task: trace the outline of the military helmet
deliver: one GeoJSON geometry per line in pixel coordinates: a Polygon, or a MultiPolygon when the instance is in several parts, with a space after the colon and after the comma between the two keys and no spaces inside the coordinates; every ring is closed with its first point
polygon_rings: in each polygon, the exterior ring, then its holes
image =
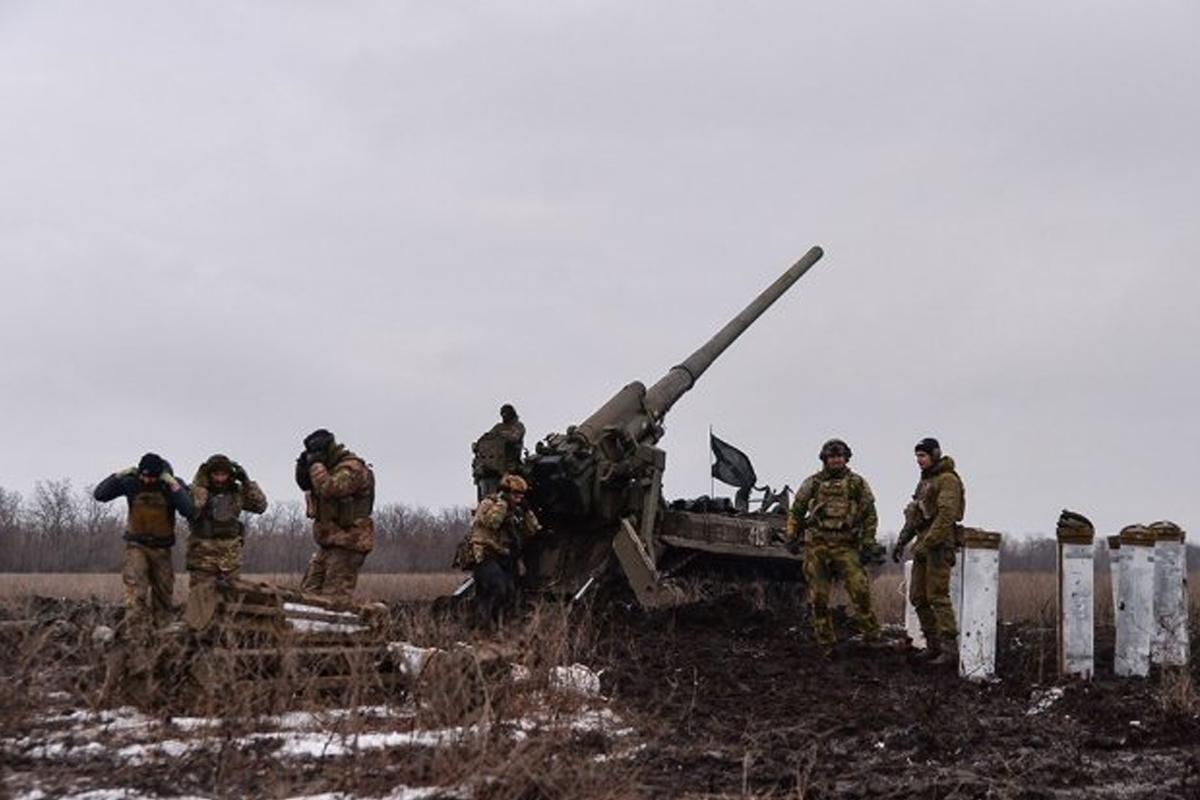
{"type": "Polygon", "coordinates": [[[528,492],[528,484],[524,478],[519,475],[509,473],[503,476],[500,480],[498,485],[499,491],[510,492],[524,493],[528,492]]]}
{"type": "Polygon", "coordinates": [[[823,444],[819,453],[819,459],[823,461],[827,460],[830,456],[841,455],[848,461],[852,455],[852,451],[848,444],[842,439],[834,438],[827,441],[823,444]]]}
{"type": "Polygon", "coordinates": [[[205,469],[210,473],[220,471],[228,473],[233,473],[233,465],[231,460],[228,456],[218,453],[209,457],[204,464],[205,469]]]}

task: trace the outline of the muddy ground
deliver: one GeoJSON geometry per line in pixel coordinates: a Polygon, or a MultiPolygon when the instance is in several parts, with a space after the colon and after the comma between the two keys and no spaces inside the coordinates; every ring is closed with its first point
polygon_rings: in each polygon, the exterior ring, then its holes
{"type": "MultiPolygon", "coordinates": [[[[744,594],[649,616],[619,607],[559,617],[543,611],[505,634],[530,678],[515,686],[510,672],[488,675],[488,705],[450,721],[400,693],[350,710],[337,702],[305,713],[233,720],[150,702],[142,709],[98,707],[95,691],[102,648],[90,636],[95,624],[120,617],[111,605],[34,602],[18,613],[42,615],[40,651],[30,637],[0,650],[0,667],[6,674],[0,696],[0,797],[88,797],[87,792],[116,789],[131,797],[369,797],[665,797],[946,798],[1200,798],[1200,674],[1196,672],[1123,681],[1111,677],[1111,631],[1099,631],[1098,676],[1090,683],[1055,682],[1054,631],[1027,625],[1001,626],[997,681],[976,684],[910,663],[894,630],[895,651],[842,648],[831,661],[821,658],[797,610],[759,608],[744,594]],[[538,678],[557,663],[581,662],[600,674],[601,695],[563,691],[538,678]]],[[[471,635],[452,626],[412,624],[425,609],[396,607],[413,640],[471,635]]]]}

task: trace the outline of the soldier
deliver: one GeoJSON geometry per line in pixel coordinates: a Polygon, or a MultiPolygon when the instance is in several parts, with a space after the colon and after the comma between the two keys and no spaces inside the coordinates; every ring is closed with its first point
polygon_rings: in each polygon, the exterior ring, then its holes
{"type": "Polygon", "coordinates": [[[541,527],[534,512],[525,505],[525,496],[528,490],[527,482],[518,475],[506,474],[499,480],[497,492],[489,495],[482,500],[475,511],[468,540],[468,566],[472,567],[475,586],[475,624],[489,626],[498,624],[502,614],[515,600],[518,563],[526,540],[540,533],[541,527]]]}
{"type": "Polygon", "coordinates": [[[296,482],[305,493],[308,516],[314,520],[313,531],[318,550],[312,557],[302,581],[301,590],[348,601],[357,581],[358,573],[367,555],[374,547],[374,527],[372,518],[375,490],[375,477],[372,469],[364,460],[336,441],[334,435],[325,429],[318,429],[304,439],[304,448],[296,462],[296,482]]]}
{"type": "Polygon", "coordinates": [[[129,505],[125,539],[126,544],[122,572],[125,595],[126,621],[130,627],[144,630],[147,625],[160,625],[168,621],[171,615],[174,584],[171,550],[175,543],[176,513],[190,520],[196,511],[187,485],[173,476],[171,465],[156,453],[145,453],[137,465],[111,475],[96,485],[93,495],[98,502],[108,502],[123,496],[129,505]]]}
{"type": "Polygon", "coordinates": [[[472,464],[473,476],[477,486],[477,500],[497,492],[500,477],[506,474],[520,474],[525,428],[513,406],[506,403],[500,407],[501,421],[480,437],[472,446],[474,456],[472,464]]]}
{"type": "Polygon", "coordinates": [[[241,568],[244,533],[244,526],[240,518],[243,511],[261,515],[267,508],[267,499],[258,484],[250,479],[243,467],[222,454],[214,454],[200,466],[194,478],[192,490],[197,513],[190,524],[186,563],[189,574],[189,588],[194,589],[203,583],[212,583],[217,576],[237,577],[241,568]]]}
{"type": "Polygon", "coordinates": [[[841,439],[832,439],[824,443],[819,454],[824,469],[805,479],[797,491],[789,513],[787,534],[790,542],[804,536],[804,570],[809,593],[814,632],[818,642],[828,655],[836,641],[829,601],[832,582],[838,577],[844,578],[846,590],[852,602],[854,623],[865,643],[878,641],[879,626],[871,607],[870,585],[860,560],[860,553],[874,550],[878,522],[873,494],[866,480],[849,469],[847,464],[852,454],[850,447],[841,439]]]}
{"type": "Polygon", "coordinates": [[[909,593],[928,646],[924,654],[932,665],[953,665],[958,659],[958,634],[954,611],[950,596],[950,581],[957,545],[957,532],[965,511],[965,488],[951,457],[943,455],[938,440],[924,437],[915,447],[915,454],[921,477],[905,514],[906,524],[893,553],[893,560],[899,561],[908,540],[916,537],[909,593]]]}

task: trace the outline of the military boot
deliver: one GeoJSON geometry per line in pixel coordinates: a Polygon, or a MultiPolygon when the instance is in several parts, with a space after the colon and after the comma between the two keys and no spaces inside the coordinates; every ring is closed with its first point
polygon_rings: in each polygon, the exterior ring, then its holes
{"type": "Polygon", "coordinates": [[[937,651],[926,663],[932,667],[952,667],[956,668],[958,663],[958,643],[957,638],[941,640],[940,645],[937,651]]]}
{"type": "Polygon", "coordinates": [[[926,647],[923,649],[915,649],[911,652],[910,659],[915,662],[922,663],[929,661],[940,654],[941,650],[939,640],[926,636],[926,647]]]}

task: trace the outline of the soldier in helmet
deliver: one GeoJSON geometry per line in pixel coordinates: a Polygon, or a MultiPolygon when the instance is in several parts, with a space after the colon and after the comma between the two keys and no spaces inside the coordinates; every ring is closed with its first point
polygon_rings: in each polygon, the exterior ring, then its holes
{"type": "MultiPolygon", "coordinates": [[[[958,633],[950,592],[951,572],[956,560],[957,530],[965,512],[965,489],[952,458],[943,454],[938,440],[926,437],[915,445],[915,455],[921,476],[906,514],[906,520],[911,519],[911,529],[916,538],[909,593],[928,646],[925,652],[931,664],[955,664],[958,657],[958,633]]],[[[907,537],[902,535],[893,558],[902,556],[907,537]]]]}
{"type": "Polygon", "coordinates": [[[301,585],[301,590],[342,600],[349,600],[365,557],[374,547],[374,527],[372,517],[375,492],[375,477],[372,469],[364,460],[339,443],[329,430],[318,429],[304,439],[304,448],[296,462],[296,483],[305,493],[308,516],[314,520],[313,533],[318,549],[311,559],[301,585]]]}
{"type": "Polygon", "coordinates": [[[479,504],[474,514],[467,545],[469,549],[468,560],[473,572],[475,587],[475,612],[476,624],[493,626],[498,623],[502,614],[515,600],[519,561],[525,541],[541,532],[541,527],[535,514],[526,504],[527,482],[520,475],[506,474],[499,480],[497,492],[486,496],[479,504]]]}
{"type": "Polygon", "coordinates": [[[507,403],[500,407],[501,421],[480,437],[472,446],[474,454],[472,465],[473,476],[477,486],[477,499],[481,500],[485,497],[496,492],[500,478],[506,474],[520,474],[525,428],[513,406],[507,403]]]}
{"type": "Polygon", "coordinates": [[[171,613],[174,579],[171,551],[175,543],[175,525],[177,513],[190,520],[196,510],[187,484],[173,476],[170,463],[155,453],[145,453],[137,465],[110,475],[95,487],[93,495],[98,502],[108,502],[124,496],[128,504],[128,519],[124,539],[126,543],[122,572],[125,595],[126,621],[131,628],[145,629],[146,625],[160,625],[168,621],[171,613]]]}
{"type": "Polygon", "coordinates": [[[806,478],[797,491],[788,516],[788,538],[793,541],[804,536],[804,569],[809,594],[814,632],[818,642],[828,653],[836,641],[829,601],[833,581],[840,577],[852,602],[852,617],[864,641],[871,642],[878,640],[879,626],[872,609],[869,582],[860,560],[860,553],[874,549],[878,521],[873,494],[866,480],[849,469],[847,464],[852,454],[850,447],[841,439],[832,439],[824,443],[819,454],[824,469],[806,478]]]}
{"type": "Polygon", "coordinates": [[[242,511],[261,515],[267,508],[267,499],[258,484],[251,480],[243,467],[223,454],[214,454],[199,467],[195,476],[192,489],[197,512],[190,524],[186,563],[189,574],[189,587],[195,590],[200,584],[213,582],[217,576],[237,577],[241,569],[244,529],[241,519],[242,511]]]}

